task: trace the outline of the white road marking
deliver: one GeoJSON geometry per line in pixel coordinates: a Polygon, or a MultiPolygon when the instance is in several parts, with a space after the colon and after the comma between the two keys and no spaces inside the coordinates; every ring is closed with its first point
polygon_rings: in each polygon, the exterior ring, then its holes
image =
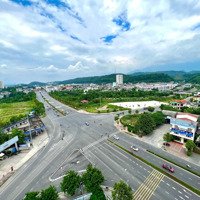
{"type": "Polygon", "coordinates": [[[183,193],[181,191],[177,191],[181,194],[183,193]]]}
{"type": "Polygon", "coordinates": [[[176,190],[175,187],[171,187],[175,190],[176,190]]]}
{"type": "Polygon", "coordinates": [[[189,198],[186,194],[185,197],[189,199],[189,198]]]}

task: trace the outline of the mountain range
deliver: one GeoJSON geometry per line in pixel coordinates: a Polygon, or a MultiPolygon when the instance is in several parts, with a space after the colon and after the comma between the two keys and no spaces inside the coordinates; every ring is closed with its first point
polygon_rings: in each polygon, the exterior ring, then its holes
{"type": "MultiPolygon", "coordinates": [[[[193,71],[189,72],[181,71],[160,71],[158,72],[138,72],[127,74],[123,74],[124,76],[124,83],[133,83],[144,82],[148,83],[165,82],[169,82],[173,81],[178,82],[186,82],[200,84],[200,71],[193,71]]],[[[116,78],[116,74],[112,74],[108,75],[98,76],[85,77],[77,78],[68,80],[51,82],[51,83],[36,82],[32,82],[27,85],[29,86],[44,86],[50,84],[56,85],[57,84],[84,84],[88,83],[101,84],[105,84],[115,82],[116,78]]]]}

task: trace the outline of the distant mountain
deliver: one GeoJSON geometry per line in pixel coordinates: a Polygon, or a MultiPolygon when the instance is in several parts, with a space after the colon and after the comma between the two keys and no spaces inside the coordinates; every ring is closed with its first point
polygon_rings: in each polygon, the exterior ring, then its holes
{"type": "MultiPolygon", "coordinates": [[[[195,75],[196,75],[200,74],[200,71],[192,71],[188,72],[182,71],[175,71],[171,70],[173,71],[165,71],[149,72],[137,72],[129,74],[132,76],[144,75],[149,74],[147,75],[151,74],[160,73],[165,74],[173,78],[175,82],[176,81],[184,81],[189,82],[190,80],[190,78],[194,77],[192,78],[194,79],[195,75]]],[[[192,80],[190,81],[195,81],[197,79],[193,80],[192,80]]]]}
{"type": "MultiPolygon", "coordinates": [[[[171,70],[173,71],[169,71],[149,72],[137,72],[126,75],[124,73],[124,83],[135,83],[142,82],[151,83],[162,82],[179,81],[183,81],[191,83],[195,83],[200,84],[200,71],[193,71],[189,72],[181,71],[175,71],[171,70]]],[[[114,74],[109,74],[111,75],[97,76],[85,77],[72,79],[68,80],[51,82],[47,83],[39,82],[35,81],[28,84],[29,87],[38,86],[52,85],[61,84],[88,84],[92,83],[97,84],[104,84],[111,83],[116,81],[116,75],[114,74]]]]}
{"type": "MultiPolygon", "coordinates": [[[[174,80],[174,79],[166,74],[162,73],[152,73],[148,74],[144,73],[146,74],[136,75],[137,76],[129,75],[123,75],[124,81],[124,83],[129,83],[146,82],[169,82],[174,80]]],[[[111,83],[116,81],[116,76],[115,74],[111,74],[111,75],[98,76],[88,77],[78,78],[62,81],[57,82],[55,83],[62,84],[78,84],[89,83],[102,84],[111,83]]]]}
{"type": "Polygon", "coordinates": [[[35,86],[37,86],[39,87],[47,85],[47,83],[40,82],[36,81],[32,82],[27,85],[32,87],[35,86]]]}
{"type": "Polygon", "coordinates": [[[196,84],[200,84],[200,72],[196,73],[191,73],[186,75],[185,77],[185,81],[191,83],[196,84]]]}

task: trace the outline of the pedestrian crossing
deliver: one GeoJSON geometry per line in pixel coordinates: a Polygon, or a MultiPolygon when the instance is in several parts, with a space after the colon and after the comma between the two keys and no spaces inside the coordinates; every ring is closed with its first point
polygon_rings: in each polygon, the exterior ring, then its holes
{"type": "Polygon", "coordinates": [[[164,175],[156,170],[153,170],[150,174],[146,179],[139,187],[135,192],[133,195],[134,199],[135,200],[149,200],[160,183],[161,181],[164,177],[164,175]]]}

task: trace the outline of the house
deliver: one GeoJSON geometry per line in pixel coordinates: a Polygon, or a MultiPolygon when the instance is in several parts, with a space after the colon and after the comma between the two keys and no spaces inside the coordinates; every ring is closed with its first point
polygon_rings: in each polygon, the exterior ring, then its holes
{"type": "Polygon", "coordinates": [[[191,140],[194,141],[195,136],[197,129],[198,122],[197,121],[199,116],[197,115],[186,113],[177,113],[176,117],[175,118],[171,117],[169,117],[171,126],[170,133],[171,135],[175,136],[175,140],[181,143],[185,143],[187,140],[191,140]]]}
{"type": "Polygon", "coordinates": [[[188,104],[186,100],[174,100],[171,102],[170,103],[173,108],[177,108],[177,109],[181,110],[181,108],[189,106],[188,105],[188,104]]]}

